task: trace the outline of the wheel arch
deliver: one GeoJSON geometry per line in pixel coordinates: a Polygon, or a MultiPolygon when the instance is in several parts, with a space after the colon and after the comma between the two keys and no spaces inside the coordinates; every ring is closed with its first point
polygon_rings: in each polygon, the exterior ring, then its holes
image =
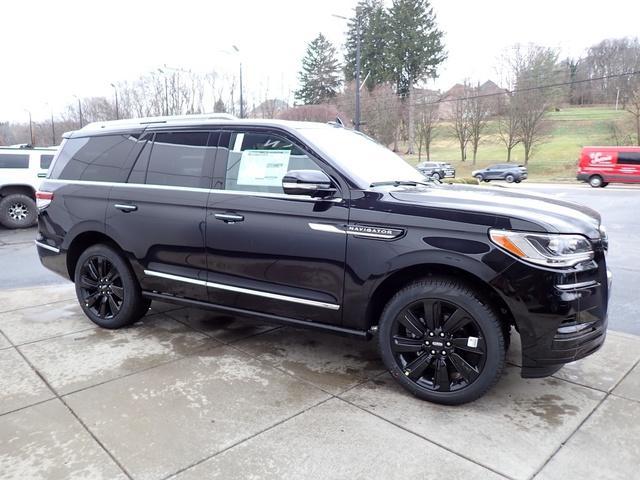
{"type": "Polygon", "coordinates": [[[107,244],[121,251],[123,249],[110,237],[102,232],[94,230],[88,230],[80,233],[75,236],[70,243],[67,250],[66,259],[67,269],[69,277],[73,282],[74,278],[74,273],[78,259],[84,250],[96,244],[107,244]]]}
{"type": "Polygon", "coordinates": [[[33,186],[26,184],[12,184],[0,187],[0,197],[5,197],[9,195],[16,194],[23,194],[28,196],[35,201],[35,190],[33,186]]]}
{"type": "Polygon", "coordinates": [[[375,289],[366,310],[366,323],[368,328],[377,325],[382,311],[387,303],[396,292],[411,282],[424,278],[439,276],[461,280],[479,293],[494,309],[503,326],[504,332],[508,333],[511,325],[515,325],[515,318],[509,306],[495,289],[476,272],[472,272],[466,269],[443,263],[421,263],[398,269],[386,277],[375,289]]]}

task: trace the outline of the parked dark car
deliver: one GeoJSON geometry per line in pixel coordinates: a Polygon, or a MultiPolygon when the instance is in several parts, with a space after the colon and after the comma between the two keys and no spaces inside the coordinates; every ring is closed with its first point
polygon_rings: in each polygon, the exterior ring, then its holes
{"type": "Polygon", "coordinates": [[[523,377],[548,377],[566,363],[588,356],[604,344],[610,281],[606,265],[607,239],[598,213],[586,207],[509,190],[489,191],[468,185],[446,185],[425,180],[420,173],[395,154],[365,136],[339,126],[297,122],[221,119],[197,116],[190,119],[159,118],[93,124],[67,135],[37,196],[39,209],[37,250],[44,266],[74,281],[79,304],[90,320],[109,330],[134,323],[144,315],[153,299],[364,339],[375,337],[382,359],[394,378],[406,389],[420,398],[444,404],[458,404],[479,398],[497,382],[503,369],[512,325],[521,334],[523,377]]]}
{"type": "Polygon", "coordinates": [[[484,169],[472,171],[472,176],[473,176],[480,181],[488,182],[492,180],[503,180],[509,183],[519,183],[527,178],[528,175],[527,168],[521,165],[508,163],[491,165],[484,169]]]}
{"type": "Polygon", "coordinates": [[[443,164],[439,162],[421,162],[415,167],[426,177],[431,178],[436,180],[440,180],[446,177],[446,173],[445,168],[443,164]]]}

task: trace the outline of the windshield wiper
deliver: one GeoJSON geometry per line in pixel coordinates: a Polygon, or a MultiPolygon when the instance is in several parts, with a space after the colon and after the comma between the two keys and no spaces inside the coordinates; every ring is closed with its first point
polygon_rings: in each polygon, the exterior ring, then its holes
{"type": "Polygon", "coordinates": [[[370,184],[370,187],[387,186],[413,186],[422,185],[429,186],[433,185],[433,181],[424,182],[420,181],[406,180],[394,180],[390,181],[386,181],[374,182],[370,184]]]}

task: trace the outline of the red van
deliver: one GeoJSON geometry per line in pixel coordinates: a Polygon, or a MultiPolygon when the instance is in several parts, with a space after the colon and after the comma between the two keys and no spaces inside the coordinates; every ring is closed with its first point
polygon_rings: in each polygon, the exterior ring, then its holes
{"type": "Polygon", "coordinates": [[[607,186],[610,183],[640,183],[640,147],[635,146],[631,147],[601,146],[590,146],[583,147],[578,165],[577,180],[587,182],[594,188],[607,186]]]}

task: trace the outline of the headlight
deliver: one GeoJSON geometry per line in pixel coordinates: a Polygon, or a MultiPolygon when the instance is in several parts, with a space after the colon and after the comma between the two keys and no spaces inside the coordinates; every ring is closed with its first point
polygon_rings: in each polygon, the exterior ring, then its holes
{"type": "Polygon", "coordinates": [[[591,243],[584,237],[580,235],[562,234],[544,234],[491,229],[490,234],[491,240],[497,245],[512,254],[528,262],[549,267],[570,267],[582,262],[593,259],[594,255],[591,243]]]}

